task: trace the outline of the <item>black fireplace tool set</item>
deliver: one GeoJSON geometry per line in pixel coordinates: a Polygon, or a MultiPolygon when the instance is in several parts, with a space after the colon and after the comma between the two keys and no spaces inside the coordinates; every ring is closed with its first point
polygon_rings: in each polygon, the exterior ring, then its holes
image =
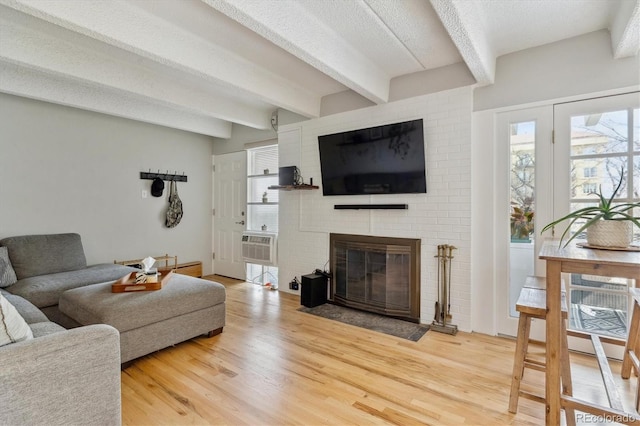
{"type": "Polygon", "coordinates": [[[435,303],[435,314],[433,323],[429,329],[439,332],[454,335],[459,331],[457,326],[449,323],[453,317],[450,312],[451,304],[451,261],[453,257],[452,253],[457,247],[446,244],[444,245],[438,245],[438,253],[436,257],[438,264],[438,299],[435,303]]]}

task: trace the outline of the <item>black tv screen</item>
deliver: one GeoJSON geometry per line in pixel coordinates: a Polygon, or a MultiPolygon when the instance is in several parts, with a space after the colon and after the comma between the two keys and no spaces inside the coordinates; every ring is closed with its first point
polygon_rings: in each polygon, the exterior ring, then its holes
{"type": "Polygon", "coordinates": [[[325,196],[336,195],[426,193],[425,161],[423,120],[410,121],[362,129],[318,136],[323,193],[325,196]]]}

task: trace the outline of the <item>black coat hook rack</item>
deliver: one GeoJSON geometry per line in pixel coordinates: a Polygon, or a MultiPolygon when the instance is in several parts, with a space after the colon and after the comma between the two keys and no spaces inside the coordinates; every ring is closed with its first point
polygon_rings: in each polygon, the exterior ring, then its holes
{"type": "Polygon", "coordinates": [[[161,180],[166,181],[187,182],[187,177],[184,173],[182,174],[177,174],[177,172],[170,174],[168,170],[166,173],[161,173],[158,169],[158,172],[151,172],[150,170],[147,172],[140,172],[140,179],[144,179],[151,180],[158,178],[163,179],[161,180]]]}

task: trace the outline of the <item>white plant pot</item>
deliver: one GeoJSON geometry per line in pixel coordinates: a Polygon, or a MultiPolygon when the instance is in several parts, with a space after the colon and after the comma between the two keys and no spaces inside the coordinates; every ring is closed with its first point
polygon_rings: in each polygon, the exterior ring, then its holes
{"type": "Polygon", "coordinates": [[[629,221],[605,220],[600,220],[591,225],[587,230],[587,241],[589,245],[593,246],[626,248],[630,246],[632,239],[633,223],[629,221]]]}

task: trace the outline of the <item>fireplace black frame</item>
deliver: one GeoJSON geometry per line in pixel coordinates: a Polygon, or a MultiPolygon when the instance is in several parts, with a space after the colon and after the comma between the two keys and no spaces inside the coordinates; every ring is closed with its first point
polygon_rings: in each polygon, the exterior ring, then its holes
{"type": "Polygon", "coordinates": [[[414,322],[419,323],[420,319],[420,295],[421,279],[420,281],[421,240],[419,239],[373,236],[348,234],[344,234],[330,233],[330,267],[332,279],[331,280],[329,300],[335,304],[393,317],[414,322]],[[341,297],[336,294],[336,282],[335,278],[336,264],[336,255],[335,251],[336,243],[351,242],[369,245],[386,245],[403,246],[409,248],[411,260],[409,273],[410,277],[410,301],[408,310],[400,310],[380,307],[373,305],[351,300],[341,297]]]}

